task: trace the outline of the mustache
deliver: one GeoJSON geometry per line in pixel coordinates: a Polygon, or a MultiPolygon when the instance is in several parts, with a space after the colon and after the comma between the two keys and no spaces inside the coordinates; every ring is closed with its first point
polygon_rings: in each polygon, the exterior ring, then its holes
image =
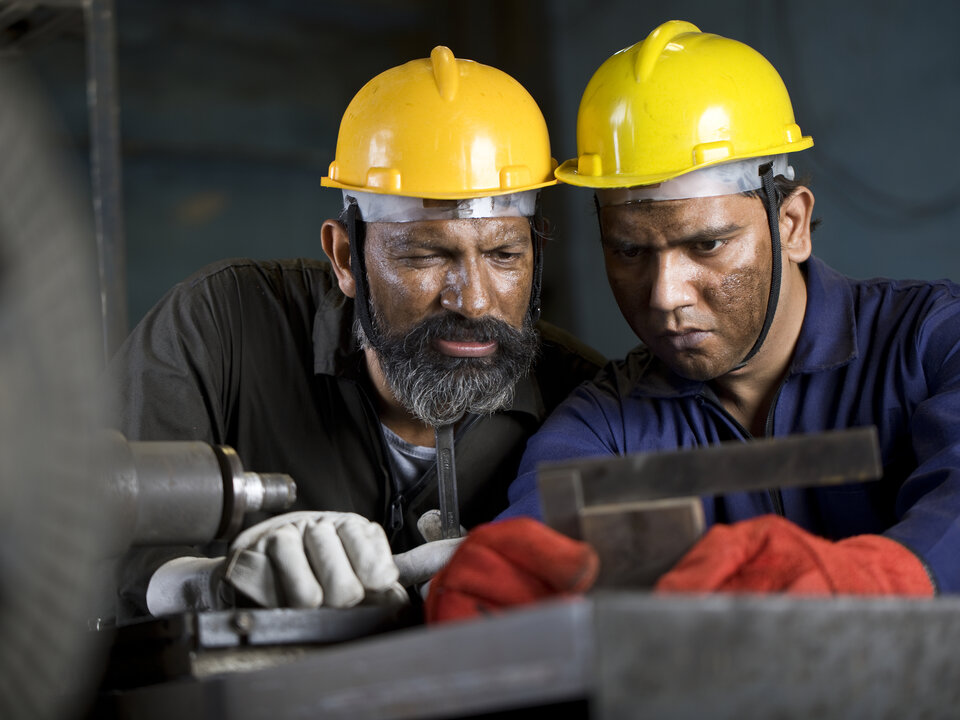
{"type": "Polygon", "coordinates": [[[504,321],[491,317],[469,318],[453,313],[447,313],[425,319],[409,330],[398,344],[404,353],[438,354],[432,347],[432,340],[441,339],[456,341],[483,342],[496,341],[500,347],[509,346],[521,342],[524,334],[522,329],[515,328],[504,321]]]}

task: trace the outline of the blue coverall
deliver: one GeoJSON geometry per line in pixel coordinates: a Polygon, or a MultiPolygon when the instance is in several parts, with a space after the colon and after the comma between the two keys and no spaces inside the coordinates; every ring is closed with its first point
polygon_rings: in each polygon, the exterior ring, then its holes
{"type": "MultiPolygon", "coordinates": [[[[895,281],[887,279],[855,280],[841,275],[814,257],[802,265],[808,289],[805,318],[788,372],[777,393],[766,422],[767,437],[873,425],[878,429],[884,474],[881,480],[840,486],[731,494],[703,499],[707,523],[731,522],[776,512],[819,536],[836,539],[864,533],[882,534],[907,546],[926,564],[939,592],[960,592],[960,286],[950,282],[895,281]]],[[[707,445],[734,439],[750,439],[749,433],[725,411],[707,383],[682,379],[640,346],[623,360],[609,363],[593,383],[584,384],[556,409],[529,443],[509,494],[511,506],[499,516],[540,515],[535,473],[540,462],[707,445]]]]}

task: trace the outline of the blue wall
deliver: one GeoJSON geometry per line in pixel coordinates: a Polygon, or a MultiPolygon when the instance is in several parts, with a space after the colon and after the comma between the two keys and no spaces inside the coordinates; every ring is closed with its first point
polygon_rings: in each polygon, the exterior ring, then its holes
{"type": "MultiPolygon", "coordinates": [[[[847,274],[959,278],[960,179],[953,154],[960,103],[960,3],[876,1],[787,3],[778,1],[498,0],[323,3],[311,0],[194,2],[183,0],[117,0],[121,115],[130,320],[134,323],[171,285],[210,260],[231,256],[273,257],[320,254],[318,235],[322,220],[338,211],[339,193],[320,189],[319,181],[333,155],[340,115],[352,95],[374,74],[412,58],[426,56],[434,44],[448,44],[457,55],[496,65],[522,81],[539,101],[551,128],[555,155],[560,162],[576,154],[574,127],[580,95],[593,70],[613,52],[638,41],[663,20],[682,19],[756,47],[779,68],[790,90],[800,128],[814,137],[816,147],[793,158],[799,174],[810,173],[823,225],[814,236],[815,252],[847,274]]],[[[559,229],[546,258],[545,315],[611,355],[620,355],[636,343],[610,296],[600,260],[590,193],[563,186],[548,193],[545,207],[559,229]]],[[[74,131],[78,152],[85,144],[82,32],[75,28],[27,48],[74,131]]]]}

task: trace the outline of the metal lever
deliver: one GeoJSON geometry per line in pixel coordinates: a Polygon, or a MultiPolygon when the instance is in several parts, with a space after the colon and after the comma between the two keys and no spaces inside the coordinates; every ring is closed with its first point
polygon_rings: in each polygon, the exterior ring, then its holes
{"type": "Polygon", "coordinates": [[[437,475],[439,500],[441,520],[441,530],[443,539],[461,537],[456,481],[454,445],[454,427],[452,423],[435,428],[437,475]]]}

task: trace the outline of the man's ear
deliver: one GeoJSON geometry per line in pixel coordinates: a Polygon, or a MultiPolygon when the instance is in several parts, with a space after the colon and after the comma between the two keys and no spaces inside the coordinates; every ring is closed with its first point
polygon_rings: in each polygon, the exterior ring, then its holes
{"type": "Polygon", "coordinates": [[[791,261],[798,264],[807,260],[812,252],[811,225],[814,202],[814,196],[811,190],[804,186],[799,186],[783,201],[780,211],[780,226],[781,246],[783,251],[791,261]]]}
{"type": "Polygon", "coordinates": [[[321,239],[323,251],[329,259],[337,278],[340,289],[347,297],[354,298],[356,294],[355,280],[351,268],[351,257],[349,236],[345,227],[337,220],[328,219],[323,224],[321,230],[321,239]]]}

